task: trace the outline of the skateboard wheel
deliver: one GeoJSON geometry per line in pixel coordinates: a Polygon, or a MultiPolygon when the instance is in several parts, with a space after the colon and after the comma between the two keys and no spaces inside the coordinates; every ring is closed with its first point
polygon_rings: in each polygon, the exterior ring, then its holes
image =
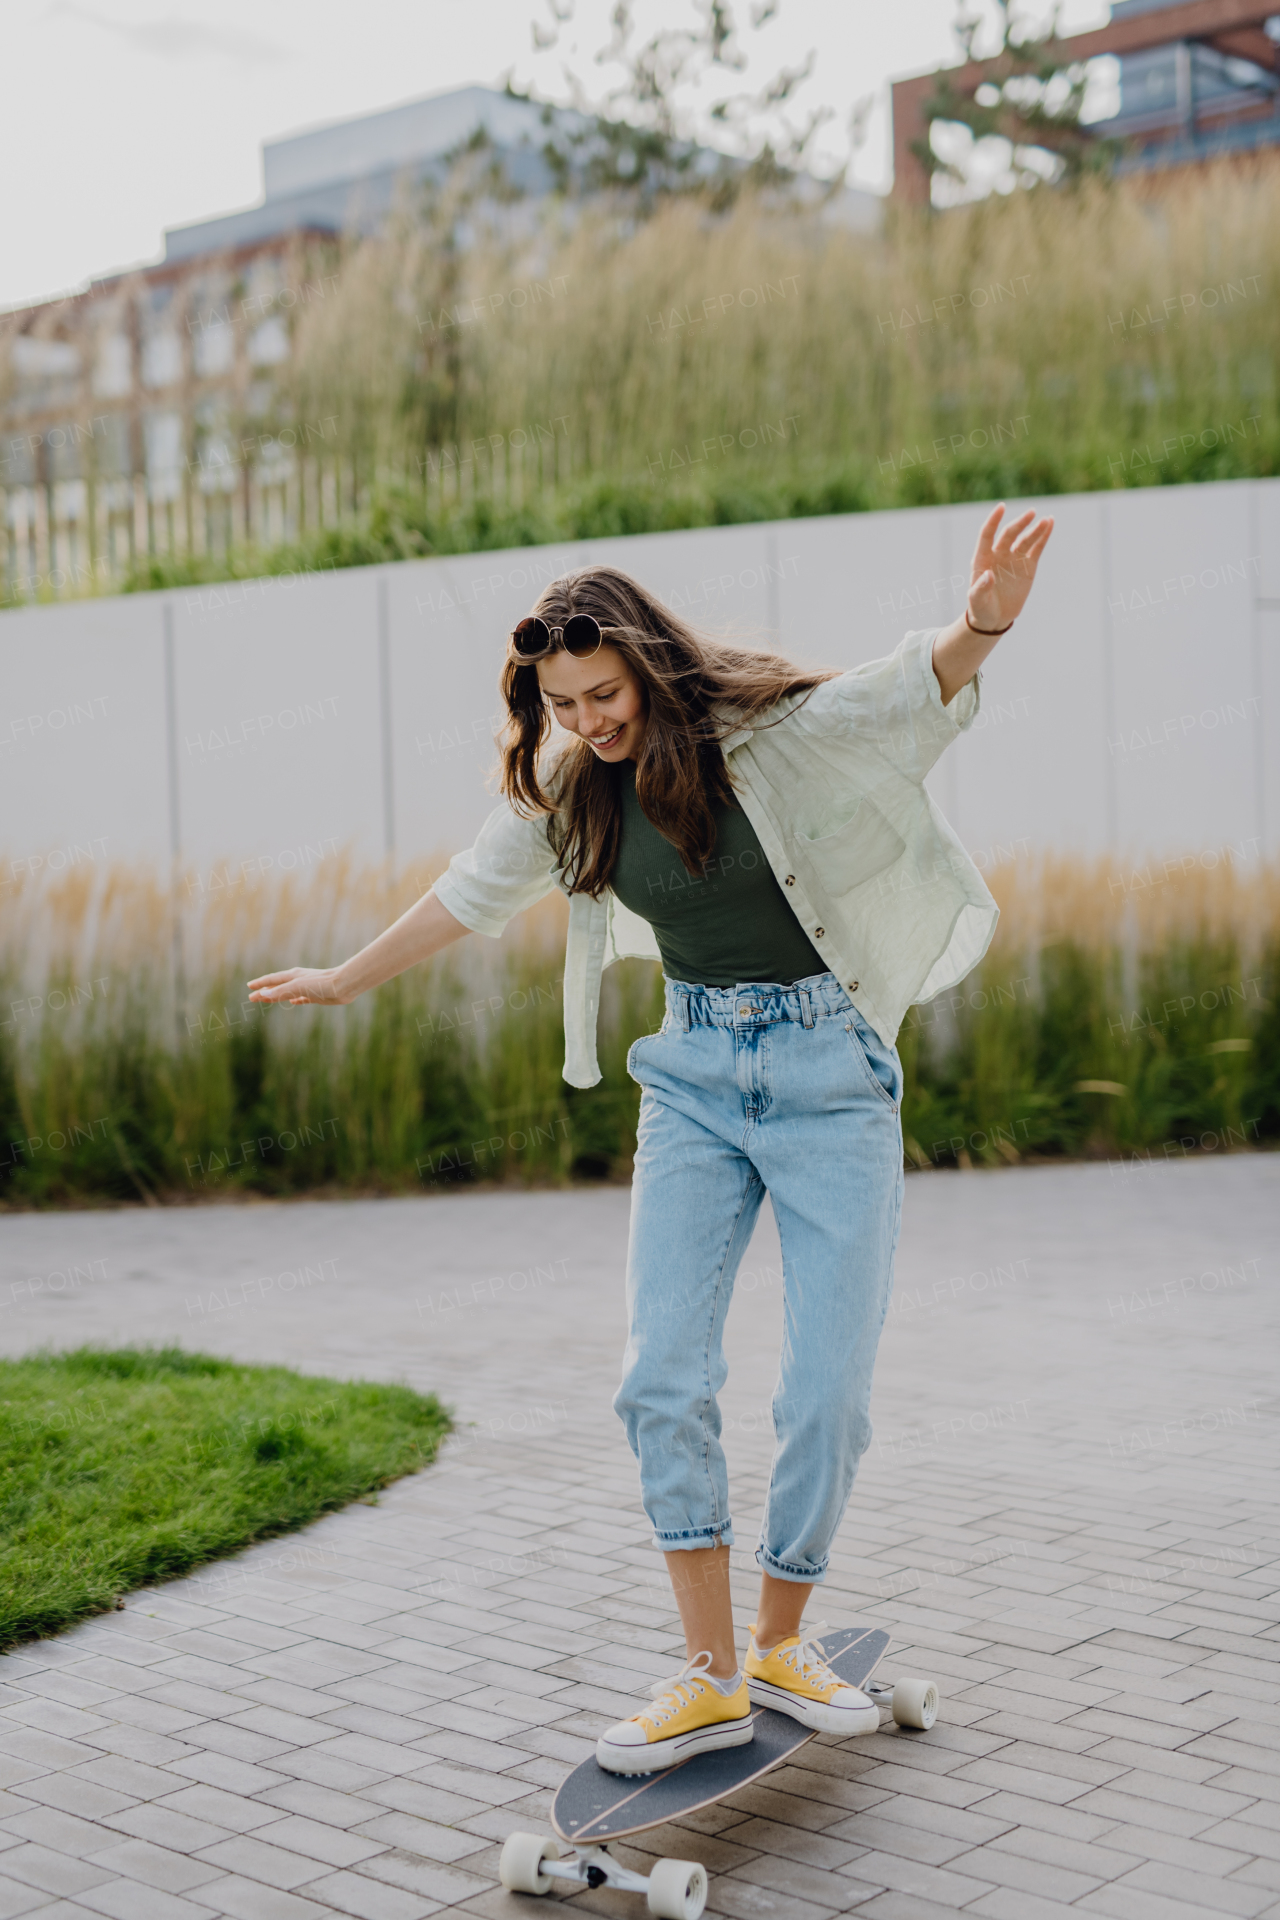
{"type": "Polygon", "coordinates": [[[896,1724],[905,1728],[928,1730],[933,1726],[937,1717],[939,1702],[937,1687],[933,1682],[920,1678],[899,1678],[894,1684],[892,1700],[892,1715],[896,1724]]]}
{"type": "Polygon", "coordinates": [[[504,1842],[499,1863],[499,1876],[502,1886],[509,1891],[543,1895],[551,1890],[553,1880],[541,1871],[543,1860],[561,1858],[561,1848],[554,1838],[526,1833],[514,1833],[504,1842]]]}
{"type": "Polygon", "coordinates": [[[662,1920],[698,1920],[704,1910],[708,1892],[708,1881],[705,1869],[698,1863],[669,1859],[658,1860],[649,1877],[647,1895],[648,1911],[662,1920]]]}

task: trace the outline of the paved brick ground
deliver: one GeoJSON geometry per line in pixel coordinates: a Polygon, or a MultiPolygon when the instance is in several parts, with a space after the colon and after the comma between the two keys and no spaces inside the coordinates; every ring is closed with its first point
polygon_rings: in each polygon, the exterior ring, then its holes
{"type": "MultiPolygon", "coordinates": [[[[644,1685],[678,1665],[676,1624],[638,1508],[634,1469],[608,1405],[618,1366],[627,1193],[603,1192],[8,1218],[1,1229],[0,1342],[13,1354],[43,1341],[163,1339],[340,1375],[404,1377],[453,1401],[464,1423],[436,1468],[302,1534],[129,1601],[128,1609],[0,1660],[0,1915],[46,1919],[416,1920],[444,1909],[488,1917],[540,1910],[495,1886],[498,1845],[511,1829],[544,1825],[552,1789],[644,1685]]],[[[936,1674],[946,1697],[934,1732],[813,1742],[797,1765],[623,1857],[642,1866],[650,1849],[705,1861],[717,1914],[797,1920],[848,1912],[907,1920],[961,1911],[993,1920],[1041,1920],[1069,1912],[1134,1920],[1280,1915],[1280,1557],[1275,1512],[1278,1157],[912,1177],[896,1289],[876,1384],[876,1431],[816,1614],[884,1623],[894,1636],[885,1669],[936,1674]]],[[[731,1323],[727,1426],[738,1518],[740,1619],[749,1620],[781,1297],[776,1237],[766,1219],[747,1258],[731,1323]]],[[[633,1896],[580,1893],[579,1906],[606,1914],[644,1911],[633,1896]]]]}

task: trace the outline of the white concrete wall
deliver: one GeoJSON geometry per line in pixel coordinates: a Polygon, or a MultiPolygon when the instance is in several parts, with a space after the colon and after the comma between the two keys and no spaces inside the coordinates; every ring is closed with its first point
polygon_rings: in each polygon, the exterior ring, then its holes
{"type": "MultiPolygon", "coordinates": [[[[972,505],[666,533],[11,611],[0,615],[0,856],[52,872],[87,858],[168,861],[174,850],[202,871],[226,860],[289,868],[348,843],[362,856],[409,858],[466,844],[493,801],[486,791],[504,636],[547,580],[571,566],[604,559],[623,566],[696,623],[744,622],[800,659],[848,667],[888,652],[908,627],[940,624],[959,611],[982,506],[972,505]]],[[[997,649],[984,674],[985,713],[932,776],[938,799],[982,865],[1007,847],[1162,855],[1226,847],[1275,853],[1280,832],[1280,480],[1070,496],[1039,503],[1059,521],[1029,611],[997,649]]]]}

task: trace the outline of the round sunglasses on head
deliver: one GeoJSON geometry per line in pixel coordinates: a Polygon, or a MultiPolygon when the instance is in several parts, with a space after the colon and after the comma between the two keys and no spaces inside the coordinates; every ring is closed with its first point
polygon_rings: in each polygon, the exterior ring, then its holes
{"type": "Polygon", "coordinates": [[[604,633],[615,629],[603,629],[593,616],[578,614],[570,617],[562,627],[551,627],[538,616],[530,616],[520,621],[510,635],[511,652],[522,662],[529,662],[544,657],[553,650],[553,641],[558,636],[564,651],[574,658],[585,658],[595,653],[602,644],[604,633]]]}

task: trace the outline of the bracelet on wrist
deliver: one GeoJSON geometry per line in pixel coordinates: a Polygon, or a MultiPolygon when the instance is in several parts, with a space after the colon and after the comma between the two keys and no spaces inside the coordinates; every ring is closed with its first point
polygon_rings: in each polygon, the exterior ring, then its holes
{"type": "Polygon", "coordinates": [[[1005,627],[998,629],[978,629],[969,618],[967,606],[964,617],[965,622],[973,633],[986,637],[996,637],[1008,632],[1015,622],[1011,621],[1005,627]]]}

